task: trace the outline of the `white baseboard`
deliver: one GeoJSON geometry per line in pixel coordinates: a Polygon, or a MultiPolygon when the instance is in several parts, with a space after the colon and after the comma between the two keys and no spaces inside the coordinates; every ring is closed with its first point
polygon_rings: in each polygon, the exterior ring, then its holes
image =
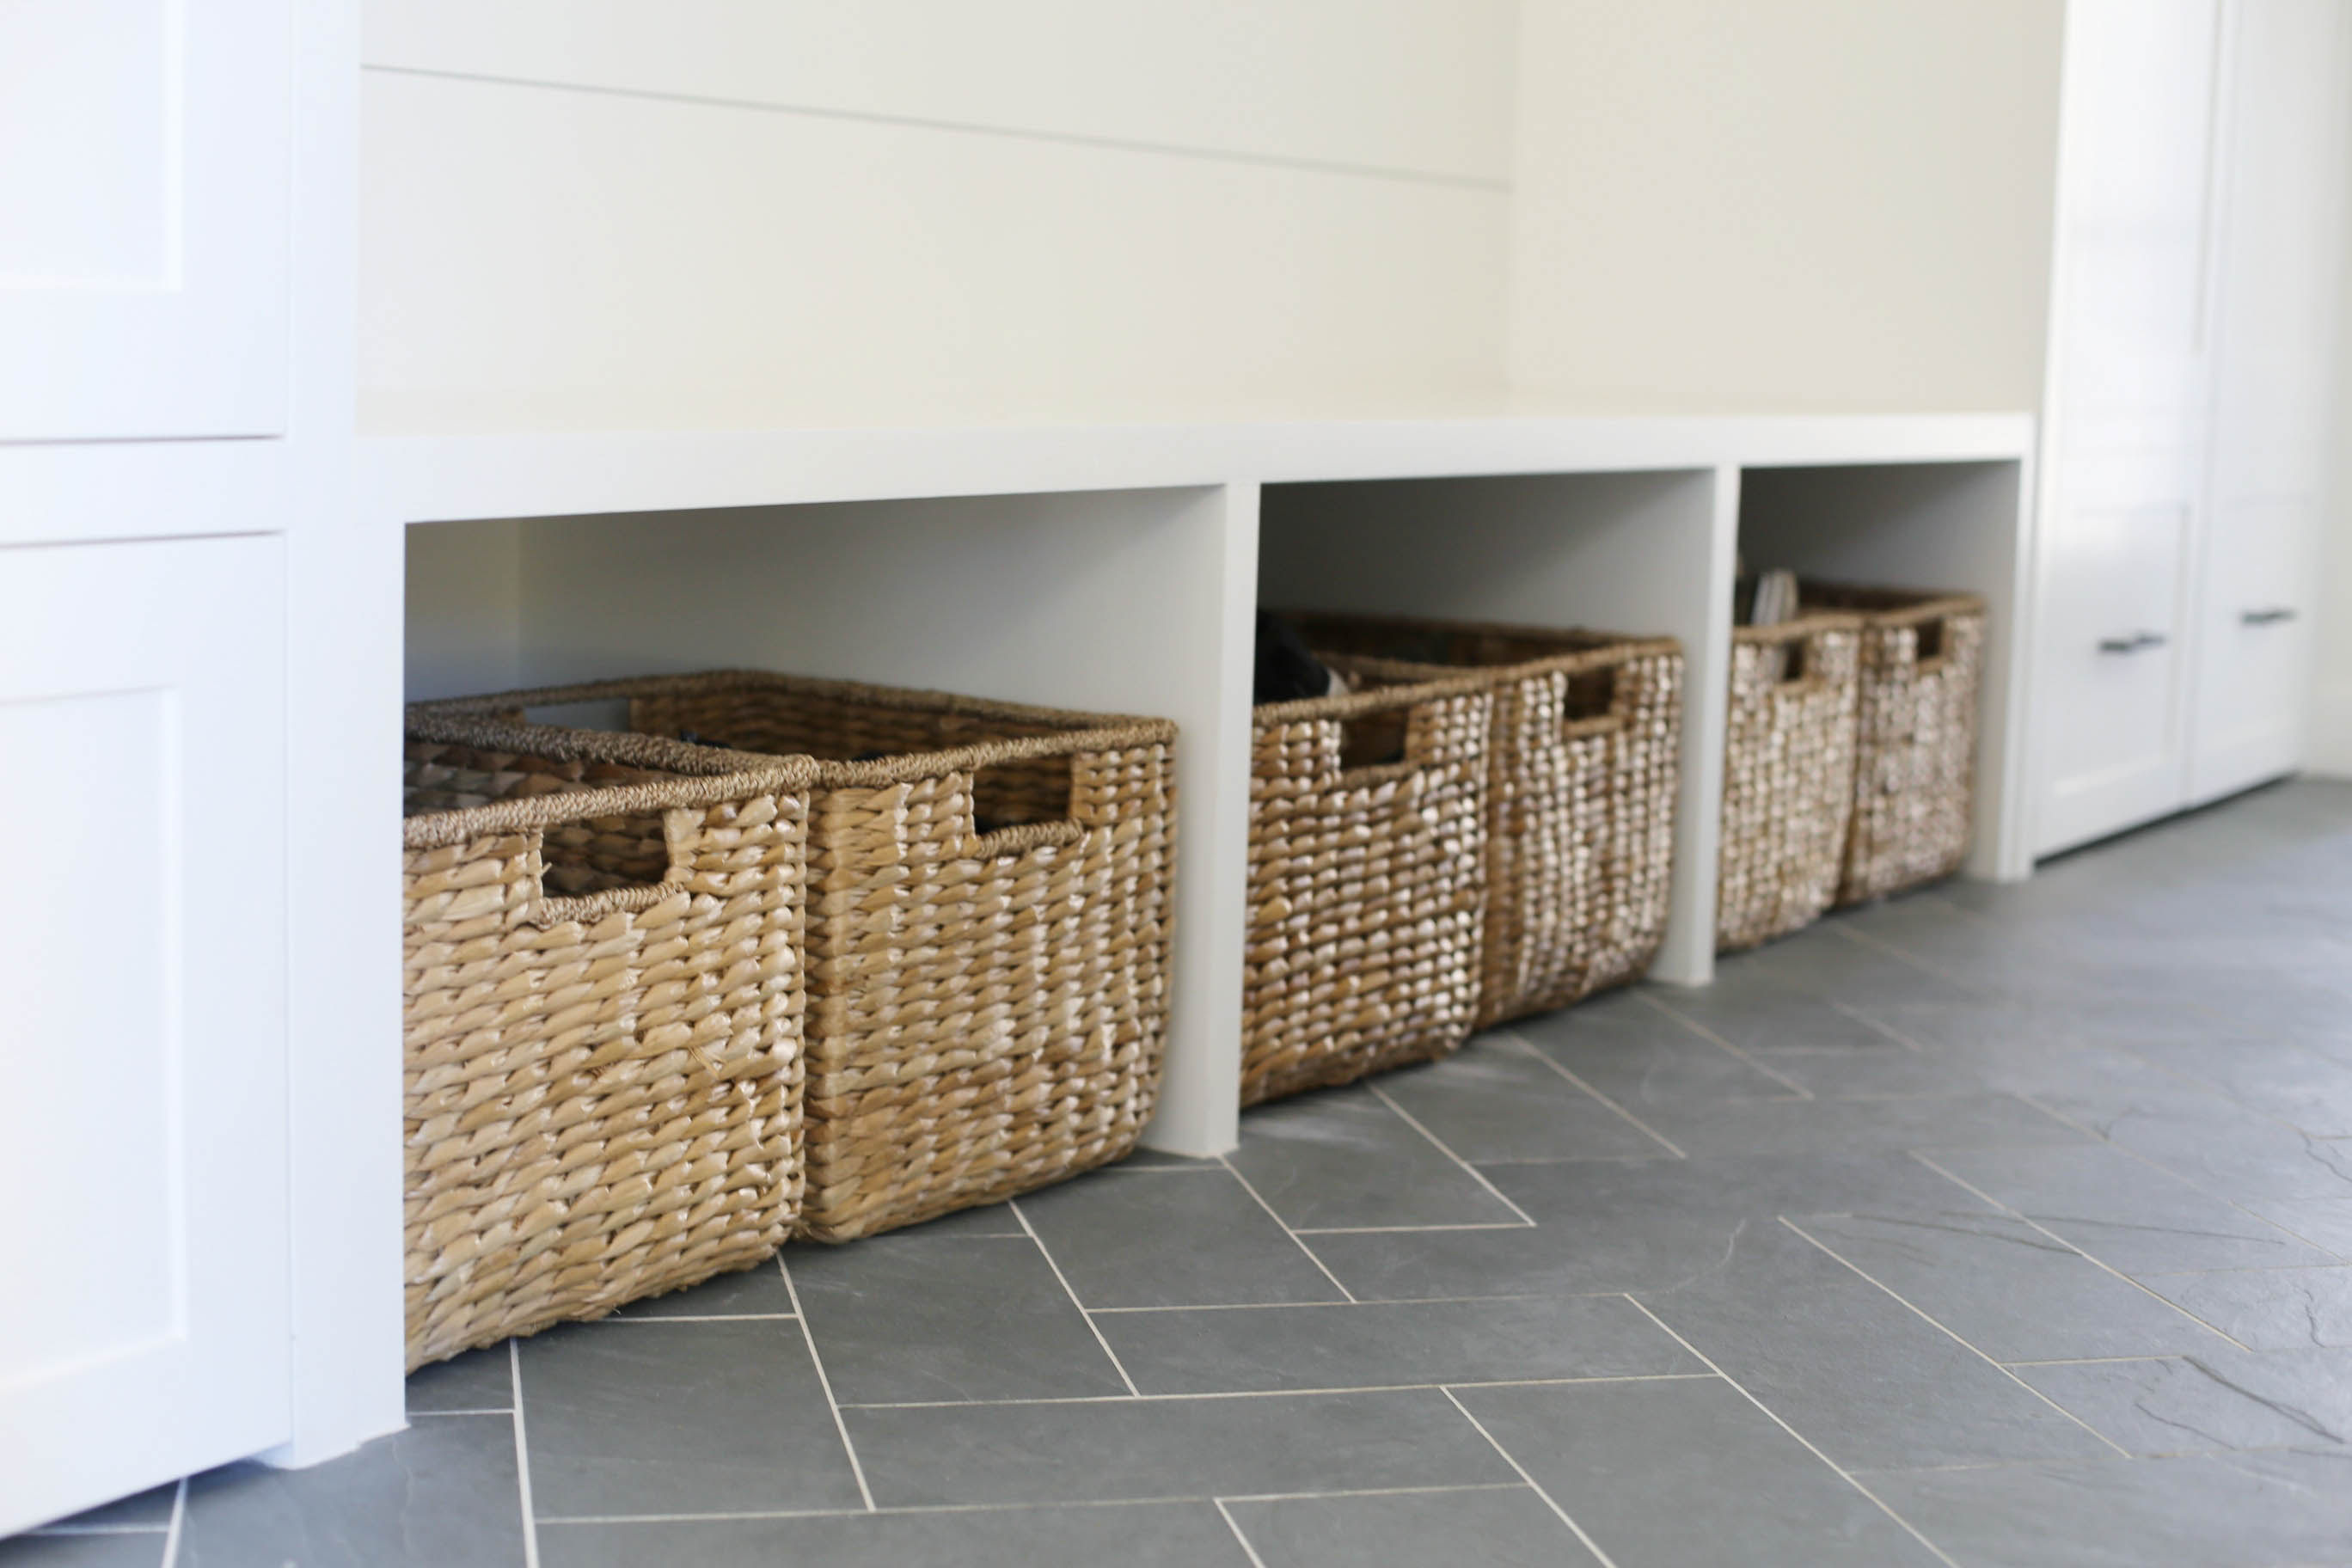
{"type": "Polygon", "coordinates": [[[2314,693],[2306,772],[2326,776],[2352,778],[2352,681],[2321,683],[2314,693]]]}

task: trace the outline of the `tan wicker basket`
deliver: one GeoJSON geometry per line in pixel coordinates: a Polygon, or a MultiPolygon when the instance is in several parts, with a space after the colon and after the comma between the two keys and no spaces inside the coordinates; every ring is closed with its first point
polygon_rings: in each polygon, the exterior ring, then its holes
{"type": "Polygon", "coordinates": [[[1643,974],[1657,951],[1668,914],[1684,661],[1674,639],[1380,616],[1288,615],[1316,648],[1352,674],[1391,680],[1432,679],[1474,666],[1488,669],[1496,700],[1490,737],[1486,846],[1487,884],[1477,1026],[1484,1026],[1559,1007],[1643,974]]]}
{"type": "Polygon", "coordinates": [[[1494,699],[1482,679],[1460,679],[1263,706],[1255,710],[1241,1098],[1244,1106],[1450,1053],[1469,1035],[1475,1016],[1485,887],[1486,749],[1494,699]]]}
{"type": "Polygon", "coordinates": [[[1988,608],[1982,597],[1809,582],[1801,584],[1801,602],[1808,607],[1860,614],[1862,619],[1854,807],[1837,901],[1842,904],[1867,900],[1950,875],[1960,868],[1971,843],[1975,749],[1988,608]]]}
{"type": "Polygon", "coordinates": [[[724,742],[742,752],[820,757],[811,828],[806,1126],[808,1183],[798,1235],[844,1241],[1019,1194],[1130,1152],[1157,1103],[1166,1024],[1174,830],[1174,725],[751,671],[609,682],[469,700],[462,707],[494,710],[601,702],[623,706],[629,729],[724,742]]]}
{"type": "Polygon", "coordinates": [[[813,766],[626,736],[582,736],[471,719],[412,714],[407,728],[404,840],[406,1352],[410,1367],[566,1320],[600,1317],[626,1301],[759,1262],[783,1240],[795,1219],[801,1187],[801,957],[805,837],[813,766]]]}
{"type": "Polygon", "coordinates": [[[1746,948],[1801,929],[1825,913],[1837,893],[1853,807],[1860,623],[1853,616],[1823,613],[1773,626],[1737,627],[1734,631],[1718,870],[1717,925],[1718,951],[1746,948]]]}

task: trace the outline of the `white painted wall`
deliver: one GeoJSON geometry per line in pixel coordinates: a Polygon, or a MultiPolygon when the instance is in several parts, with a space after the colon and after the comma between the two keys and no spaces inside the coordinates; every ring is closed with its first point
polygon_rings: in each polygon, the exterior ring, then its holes
{"type": "Polygon", "coordinates": [[[2050,256],[2062,0],[1525,0],[1520,43],[1510,370],[1518,387],[1586,406],[1719,410],[2033,408],[2040,399],[2050,256]]]}

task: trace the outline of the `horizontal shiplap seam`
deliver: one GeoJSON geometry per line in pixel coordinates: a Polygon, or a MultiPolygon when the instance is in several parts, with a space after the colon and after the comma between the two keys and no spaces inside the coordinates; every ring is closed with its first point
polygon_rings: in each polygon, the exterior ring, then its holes
{"type": "Polygon", "coordinates": [[[364,64],[362,68],[371,73],[761,112],[1223,163],[1509,195],[1513,187],[1509,180],[1132,139],[689,93],[386,64],[364,64]]]}

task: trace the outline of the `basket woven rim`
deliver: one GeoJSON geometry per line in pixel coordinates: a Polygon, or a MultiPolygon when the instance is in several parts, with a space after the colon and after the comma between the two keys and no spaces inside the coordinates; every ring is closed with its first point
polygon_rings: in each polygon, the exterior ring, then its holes
{"type": "MultiPolygon", "coordinates": [[[[790,760],[808,764],[815,788],[865,787],[919,780],[1009,761],[1172,742],[1179,732],[1173,721],[1129,715],[1104,714],[975,698],[960,694],[738,668],[675,675],[627,678],[439,700],[411,706],[410,716],[494,714],[519,709],[686,692],[787,691],[907,711],[1057,726],[1057,733],[1041,736],[992,738],[953,748],[913,752],[864,762],[812,758],[796,752],[790,760]]],[[[686,750],[772,766],[775,755],[689,745],[686,750]]]]}
{"type": "Polygon", "coordinates": [[[1424,702],[1459,696],[1490,696],[1494,682],[1484,670],[1472,675],[1450,674],[1443,679],[1412,679],[1407,683],[1359,691],[1258,704],[1253,707],[1253,724],[1258,728],[1307,720],[1345,719],[1372,712],[1413,707],[1424,702]]]}
{"type": "Polygon", "coordinates": [[[1320,619],[1340,619],[1402,630],[1499,636],[1535,641],[1574,637],[1584,646],[1508,664],[1452,665],[1378,656],[1318,652],[1318,658],[1386,678],[1421,677],[1433,679],[1473,670],[1497,685],[1539,674],[1581,672],[1634,658],[1684,653],[1680,640],[1670,636],[1630,634],[1589,627],[1539,627],[1510,623],[1489,623],[1441,618],[1321,611],[1277,610],[1272,612],[1296,625],[1320,619]]]}
{"type": "Polygon", "coordinates": [[[1824,632],[1863,630],[1866,617],[1856,612],[1804,610],[1792,619],[1767,626],[1734,626],[1734,641],[1754,645],[1770,646],[1803,640],[1824,632]]]}
{"type": "Polygon", "coordinates": [[[509,833],[661,808],[706,806],[762,794],[807,790],[817,777],[817,764],[807,757],[777,758],[688,744],[655,736],[517,723],[487,714],[437,711],[423,704],[408,710],[403,730],[407,740],[462,745],[562,761],[598,761],[656,769],[682,776],[419,813],[403,819],[403,847],[416,849],[449,847],[485,834],[509,833]]]}

